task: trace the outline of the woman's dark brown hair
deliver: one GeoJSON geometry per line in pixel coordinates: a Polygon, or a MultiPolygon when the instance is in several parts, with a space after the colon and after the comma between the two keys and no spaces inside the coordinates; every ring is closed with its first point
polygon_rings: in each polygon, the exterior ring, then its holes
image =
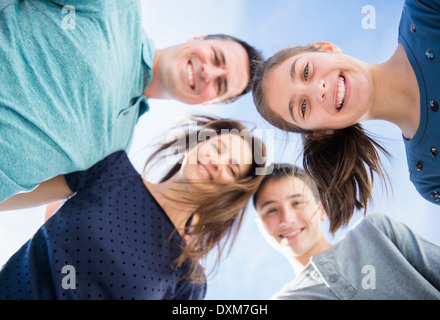
{"type": "Polygon", "coordinates": [[[197,282],[204,279],[202,270],[198,267],[201,259],[205,258],[212,249],[217,248],[217,258],[214,268],[218,265],[227,243],[232,247],[242,222],[244,213],[248,202],[258,187],[263,177],[266,158],[266,147],[261,140],[253,136],[250,130],[239,121],[205,116],[194,116],[178,125],[180,135],[173,140],[161,144],[147,161],[144,168],[144,174],[147,167],[153,162],[162,162],[170,148],[174,148],[173,153],[178,159],[162,178],[160,182],[166,181],[178,173],[182,165],[185,152],[193,147],[199,142],[193,138],[203,136],[203,132],[208,132],[208,136],[215,134],[219,135],[225,133],[240,135],[251,147],[253,156],[250,171],[243,177],[238,179],[233,183],[226,183],[216,182],[217,188],[203,188],[203,182],[196,183],[197,194],[194,194],[194,188],[188,188],[187,192],[183,194],[181,199],[172,199],[177,204],[188,204],[196,208],[187,223],[186,232],[189,236],[189,241],[176,261],[176,266],[180,267],[183,263],[189,263],[191,272],[188,277],[197,282]]]}
{"type": "Polygon", "coordinates": [[[261,64],[256,73],[253,84],[253,98],[257,109],[261,116],[274,126],[285,131],[298,133],[302,135],[304,147],[303,154],[303,166],[306,172],[312,176],[318,188],[322,204],[329,217],[330,225],[330,232],[334,234],[341,226],[347,225],[354,213],[355,209],[364,209],[365,214],[368,205],[372,198],[372,188],[375,172],[383,181],[387,180],[378,151],[379,150],[389,157],[387,150],[369,136],[360,123],[344,129],[335,130],[333,134],[319,135],[313,135],[311,131],[302,129],[285,121],[268,107],[264,93],[264,81],[267,75],[276,67],[291,57],[306,52],[316,52],[320,49],[313,46],[299,46],[282,50],[261,64]]]}

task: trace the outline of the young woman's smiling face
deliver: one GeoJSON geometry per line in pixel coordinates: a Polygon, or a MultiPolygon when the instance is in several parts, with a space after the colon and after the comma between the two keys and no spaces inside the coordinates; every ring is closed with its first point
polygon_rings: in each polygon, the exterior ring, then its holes
{"type": "Polygon", "coordinates": [[[244,138],[239,135],[233,134],[221,134],[199,143],[188,152],[183,162],[181,170],[181,177],[188,180],[202,181],[233,182],[247,175],[251,169],[253,157],[251,148],[249,144],[244,138]]]}
{"type": "Polygon", "coordinates": [[[372,104],[372,84],[371,77],[361,62],[344,54],[337,47],[331,52],[304,52],[289,58],[270,71],[265,78],[263,85],[266,104],[272,112],[282,117],[284,121],[303,129],[312,131],[345,128],[364,120],[372,104]]]}

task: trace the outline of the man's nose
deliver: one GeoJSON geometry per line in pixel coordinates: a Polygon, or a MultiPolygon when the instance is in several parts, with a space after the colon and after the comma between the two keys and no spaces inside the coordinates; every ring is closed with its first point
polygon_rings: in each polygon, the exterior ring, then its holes
{"type": "Polygon", "coordinates": [[[224,75],[226,71],[222,68],[211,64],[209,63],[203,63],[201,67],[201,72],[202,80],[205,82],[209,82],[213,79],[216,79],[224,75]]]}

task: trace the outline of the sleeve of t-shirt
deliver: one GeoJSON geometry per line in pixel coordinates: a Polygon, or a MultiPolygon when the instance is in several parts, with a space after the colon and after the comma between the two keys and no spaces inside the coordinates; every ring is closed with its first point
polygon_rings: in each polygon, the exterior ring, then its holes
{"type": "Polygon", "coordinates": [[[406,225],[390,218],[385,215],[378,214],[368,215],[366,219],[376,227],[381,232],[389,238],[410,264],[434,286],[440,291],[440,273],[438,272],[440,269],[440,246],[437,245],[425,239],[421,236],[415,233],[406,225]]]}
{"type": "Polygon", "coordinates": [[[70,8],[74,8],[77,12],[100,13],[104,12],[117,11],[125,8],[130,6],[135,3],[139,3],[139,0],[90,0],[86,1],[82,0],[52,0],[52,2],[64,7],[68,6],[70,8]]]}
{"type": "Polygon", "coordinates": [[[89,169],[68,174],[65,175],[65,179],[67,184],[72,191],[73,192],[80,192],[89,188],[104,181],[112,175],[113,175],[114,167],[126,162],[129,167],[129,162],[127,155],[125,151],[118,151],[108,156],[104,159],[98,162],[89,169]]]}

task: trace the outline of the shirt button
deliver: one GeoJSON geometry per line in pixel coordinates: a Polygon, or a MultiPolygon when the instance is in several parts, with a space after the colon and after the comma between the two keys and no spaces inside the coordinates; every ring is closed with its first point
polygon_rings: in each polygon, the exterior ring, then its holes
{"type": "Polygon", "coordinates": [[[416,165],[416,167],[417,171],[421,171],[423,167],[423,162],[422,161],[418,161],[416,165]]]}
{"type": "Polygon", "coordinates": [[[330,275],[328,280],[330,281],[328,282],[334,283],[338,281],[339,277],[338,275],[330,275]]]}
{"type": "Polygon", "coordinates": [[[437,101],[433,100],[432,100],[430,101],[429,102],[429,106],[433,112],[437,112],[439,108],[439,105],[437,101]]]}
{"type": "Polygon", "coordinates": [[[431,193],[431,197],[437,202],[440,200],[440,196],[439,192],[435,191],[431,193]]]}
{"type": "Polygon", "coordinates": [[[320,277],[318,272],[316,271],[313,272],[313,277],[317,279],[321,278],[320,277]]]}
{"type": "Polygon", "coordinates": [[[436,147],[432,147],[430,148],[430,152],[432,156],[433,157],[437,157],[438,155],[438,149],[436,147]]]}
{"type": "Polygon", "coordinates": [[[425,53],[425,55],[429,60],[433,60],[434,58],[434,50],[430,48],[428,48],[425,53]]]}
{"type": "Polygon", "coordinates": [[[416,33],[416,28],[414,24],[412,22],[410,28],[411,33],[415,33],[414,34],[416,33]]]}

